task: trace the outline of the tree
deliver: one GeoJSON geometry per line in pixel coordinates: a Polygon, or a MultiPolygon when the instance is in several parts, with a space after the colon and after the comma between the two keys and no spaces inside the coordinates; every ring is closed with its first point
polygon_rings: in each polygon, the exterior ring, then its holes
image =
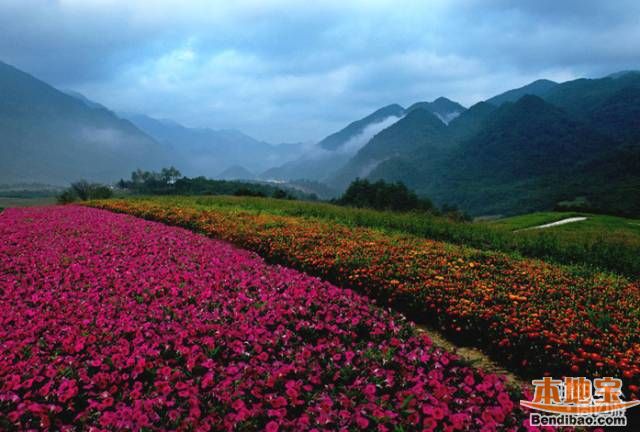
{"type": "Polygon", "coordinates": [[[382,180],[372,183],[365,179],[355,179],[351,184],[337,203],[343,205],[347,205],[357,207],[366,207],[381,210],[404,211],[418,210],[425,211],[435,211],[435,208],[431,201],[425,198],[419,198],[416,193],[408,189],[402,182],[392,183],[387,183],[382,180]]]}
{"type": "Polygon", "coordinates": [[[113,192],[110,187],[97,183],[90,183],[85,180],[80,180],[71,184],[71,186],[60,194],[57,198],[59,203],[64,204],[79,200],[84,201],[92,199],[107,199],[113,197],[113,192]]]}
{"type": "Polygon", "coordinates": [[[172,166],[169,168],[162,168],[161,172],[160,173],[160,179],[166,183],[169,184],[173,184],[178,178],[182,177],[181,172],[174,167],[172,166]]]}
{"type": "Polygon", "coordinates": [[[71,184],[71,189],[80,200],[85,201],[89,199],[89,196],[91,187],[90,183],[85,180],[80,180],[71,184]]]}
{"type": "Polygon", "coordinates": [[[279,188],[272,194],[273,198],[280,199],[290,199],[290,195],[284,190],[279,188]]]}

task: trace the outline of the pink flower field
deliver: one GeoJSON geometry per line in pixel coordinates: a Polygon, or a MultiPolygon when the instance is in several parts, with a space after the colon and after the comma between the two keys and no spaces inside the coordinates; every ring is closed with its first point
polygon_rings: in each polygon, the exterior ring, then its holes
{"type": "Polygon", "coordinates": [[[365,297],[290,269],[268,265],[254,254],[182,229],[95,209],[69,206],[4,210],[0,219],[0,430],[52,429],[57,430],[292,430],[376,430],[380,431],[439,430],[516,430],[525,428],[525,415],[518,407],[519,394],[510,394],[501,378],[461,364],[453,355],[436,348],[400,316],[378,307],[365,297]]]}

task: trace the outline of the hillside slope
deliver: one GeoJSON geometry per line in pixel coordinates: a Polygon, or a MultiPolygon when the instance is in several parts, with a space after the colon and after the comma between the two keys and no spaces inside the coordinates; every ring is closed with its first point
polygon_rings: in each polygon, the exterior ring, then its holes
{"type": "Polygon", "coordinates": [[[601,79],[584,79],[558,84],[548,81],[539,81],[472,106],[449,123],[433,130],[433,119],[423,118],[413,122],[407,116],[392,127],[380,132],[333,177],[332,186],[343,188],[356,177],[401,181],[439,204],[453,204],[475,215],[490,214],[511,214],[552,208],[560,201],[587,198],[593,210],[604,211],[608,202],[612,211],[628,215],[639,214],[635,201],[639,194],[636,189],[640,171],[637,155],[640,138],[640,74],[630,72],[601,79]],[[529,94],[537,91],[541,96],[529,94]]]}
{"type": "Polygon", "coordinates": [[[136,168],[157,169],[169,159],[165,148],[127,121],[119,118],[109,110],[99,107],[93,107],[7,64],[0,62],[0,148],[0,183],[36,182],[56,184],[63,184],[82,178],[98,181],[112,181],[121,177],[126,177],[136,168]]]}

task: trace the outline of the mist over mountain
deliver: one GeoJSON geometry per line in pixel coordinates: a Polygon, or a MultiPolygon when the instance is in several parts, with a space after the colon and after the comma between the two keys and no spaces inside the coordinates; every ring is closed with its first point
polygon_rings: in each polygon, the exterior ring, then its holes
{"type": "Polygon", "coordinates": [[[255,174],[243,167],[238,165],[234,165],[226,169],[214,177],[217,179],[224,180],[251,180],[255,179],[255,174]]]}
{"type": "MultiPolygon", "coordinates": [[[[466,110],[463,106],[443,97],[430,102],[418,102],[406,109],[396,103],[383,107],[364,117],[351,123],[342,129],[329,135],[296,160],[287,163],[262,173],[261,178],[283,180],[306,179],[330,182],[334,176],[341,176],[344,165],[364,147],[368,145],[375,136],[402,121],[415,110],[421,110],[429,113],[435,118],[437,124],[447,124],[466,110]]],[[[333,186],[343,187],[342,183],[333,186]]],[[[362,160],[361,164],[368,164],[362,160]]],[[[360,167],[366,171],[367,167],[360,167]]]]}
{"type": "Polygon", "coordinates": [[[440,119],[443,123],[448,124],[466,110],[466,108],[459,104],[444,97],[440,97],[431,102],[419,102],[410,106],[406,111],[410,112],[416,109],[422,109],[430,112],[440,119]]]}
{"type": "Polygon", "coordinates": [[[344,128],[328,136],[309,149],[302,155],[296,159],[280,166],[267,170],[259,176],[267,180],[290,180],[303,179],[319,181],[326,181],[360,149],[367,144],[372,137],[401,119],[405,112],[404,108],[396,104],[392,104],[379,109],[367,116],[351,123],[344,128]]]}
{"type": "Polygon", "coordinates": [[[362,134],[366,128],[385,121],[390,118],[401,118],[404,114],[404,108],[396,104],[392,104],[379,109],[365,117],[351,123],[344,128],[332,134],[321,140],[318,144],[320,148],[331,151],[338,150],[344,146],[350,141],[362,134]]]}
{"type": "Polygon", "coordinates": [[[61,91],[5,63],[0,63],[0,183],[36,182],[63,185],[79,178],[110,183],[137,169],[154,169],[174,164],[187,176],[289,182],[325,197],[340,193],[355,178],[401,181],[438,204],[453,204],[473,214],[507,214],[551,208],[561,200],[585,199],[597,206],[616,197],[618,212],[633,211],[640,199],[640,165],[640,72],[624,71],[596,79],[579,79],[560,83],[541,79],[467,107],[441,96],[430,102],[416,102],[405,109],[397,104],[387,105],[333,133],[313,145],[268,143],[231,129],[190,128],[173,121],[155,119],[143,114],[117,114],[72,90],[61,91]]]}
{"type": "Polygon", "coordinates": [[[437,116],[430,111],[417,106],[401,120],[376,135],[343,167],[337,173],[330,183],[339,189],[343,189],[356,177],[365,178],[376,169],[379,164],[394,158],[418,152],[422,153],[429,152],[434,158],[443,151],[448,144],[447,125],[437,116]]]}
{"type": "Polygon", "coordinates": [[[7,64],[0,62],[0,179],[0,183],[36,182],[55,184],[63,184],[82,178],[100,181],[112,181],[122,176],[128,176],[131,171],[139,167],[149,169],[159,168],[168,162],[169,158],[163,147],[128,121],[119,118],[112,112],[101,106],[92,106],[49,85],[7,64]]]}
{"type": "Polygon", "coordinates": [[[454,204],[474,214],[505,214],[552,208],[556,202],[582,197],[592,201],[596,209],[602,203],[611,201],[599,181],[603,181],[603,171],[610,168],[625,155],[629,161],[620,164],[620,171],[605,181],[611,192],[625,190],[627,194],[618,207],[635,208],[630,203],[640,199],[640,190],[630,186],[638,184],[640,169],[637,163],[640,152],[640,74],[628,72],[599,79],[581,79],[558,84],[543,79],[472,106],[446,125],[438,124],[423,108],[420,118],[405,118],[376,136],[339,170],[329,183],[340,190],[357,177],[401,181],[440,204],[454,204]]]}
{"type": "Polygon", "coordinates": [[[169,120],[157,120],[145,115],[116,114],[104,106],[72,90],[61,91],[40,80],[0,61],[0,153],[0,183],[36,182],[63,185],[81,178],[93,181],[112,182],[120,178],[126,178],[137,168],[149,170],[171,165],[178,166],[184,175],[214,177],[233,167],[242,166],[249,172],[260,172],[294,159],[304,152],[304,145],[298,143],[286,144],[272,144],[260,141],[236,130],[215,130],[203,128],[189,128],[169,120]]]}
{"type": "Polygon", "coordinates": [[[214,177],[226,169],[235,166],[242,166],[252,172],[260,172],[294,159],[303,152],[305,146],[301,143],[281,144],[272,144],[261,141],[235,130],[216,130],[205,128],[190,128],[169,120],[159,120],[142,114],[121,114],[150,136],[167,147],[185,175],[192,176],[205,176],[214,177]]]}

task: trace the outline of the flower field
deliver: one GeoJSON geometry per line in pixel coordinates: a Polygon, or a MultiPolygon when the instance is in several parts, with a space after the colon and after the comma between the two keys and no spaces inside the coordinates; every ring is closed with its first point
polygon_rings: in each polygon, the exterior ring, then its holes
{"type": "Polygon", "coordinates": [[[184,205],[166,206],[151,200],[94,202],[97,207],[131,214],[193,229],[257,252],[271,261],[300,269],[345,287],[355,288],[398,309],[417,321],[430,323],[441,328],[461,343],[475,345],[494,355],[512,368],[526,375],[617,376],[624,380],[626,398],[640,398],[640,285],[623,278],[599,274],[582,276],[540,261],[512,258],[502,254],[484,252],[434,241],[329,223],[318,220],[220,209],[197,209],[186,199],[184,205]]]}
{"type": "MultiPolygon", "coordinates": [[[[366,297],[293,270],[270,265],[254,254],[179,228],[87,207],[71,206],[5,210],[0,216],[0,430],[52,429],[57,430],[317,430],[513,430],[525,428],[524,416],[516,402],[521,396],[507,391],[503,379],[461,364],[454,356],[436,348],[399,315],[376,306],[366,297]]],[[[452,262],[441,244],[423,244],[424,257],[442,254],[429,274],[438,284],[439,297],[430,297],[410,288],[424,282],[421,254],[403,262],[394,261],[410,240],[394,239],[382,253],[381,238],[362,232],[329,231],[297,221],[196,213],[185,209],[161,209],[150,205],[132,207],[127,202],[104,202],[102,206],[201,229],[306,268],[315,268],[353,285],[389,286],[388,293],[415,295],[415,303],[450,316],[456,291],[447,291],[447,283],[458,277],[468,291],[467,301],[477,301],[477,292],[489,293],[493,286],[469,278],[472,261],[452,262]]],[[[476,307],[458,308],[455,323],[465,333],[475,321],[476,307]]],[[[507,309],[528,308],[525,293],[516,289],[517,299],[500,299],[507,309]]],[[[520,328],[515,315],[513,330],[504,337],[512,345],[520,328]]],[[[498,258],[477,265],[482,268],[505,266],[498,258]]],[[[540,305],[539,322],[530,326],[545,325],[546,311],[540,305]]],[[[591,351],[604,339],[593,333],[591,351]]],[[[626,321],[615,321],[621,332],[632,325],[626,321]]],[[[532,343],[550,336],[541,330],[532,343]]],[[[506,276],[515,281],[523,278],[515,272],[506,276]]],[[[541,281],[548,277],[544,272],[535,274],[541,281]]],[[[592,367],[589,358],[580,367],[592,367]]]]}

